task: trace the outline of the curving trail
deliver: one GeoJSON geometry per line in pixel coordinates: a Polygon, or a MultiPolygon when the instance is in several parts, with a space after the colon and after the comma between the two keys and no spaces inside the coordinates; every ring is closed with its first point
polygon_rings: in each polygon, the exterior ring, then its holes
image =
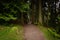
{"type": "Polygon", "coordinates": [[[31,24],[27,24],[29,25],[24,25],[24,39],[27,40],[45,40],[45,38],[42,32],[40,32],[40,30],[36,27],[38,26],[31,24]]]}

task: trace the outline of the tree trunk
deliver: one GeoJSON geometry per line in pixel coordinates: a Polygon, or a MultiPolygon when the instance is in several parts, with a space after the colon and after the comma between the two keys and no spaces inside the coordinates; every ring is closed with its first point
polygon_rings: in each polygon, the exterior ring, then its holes
{"type": "Polygon", "coordinates": [[[31,11],[32,13],[31,18],[33,24],[34,22],[34,0],[32,0],[31,3],[32,10],[31,11]]]}
{"type": "Polygon", "coordinates": [[[39,0],[39,21],[41,25],[42,23],[42,9],[41,0],[39,0]]]}

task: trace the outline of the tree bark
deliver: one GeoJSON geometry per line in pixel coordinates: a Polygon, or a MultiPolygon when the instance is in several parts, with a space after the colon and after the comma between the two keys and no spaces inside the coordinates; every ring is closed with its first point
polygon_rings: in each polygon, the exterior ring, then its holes
{"type": "Polygon", "coordinates": [[[39,0],[39,21],[41,25],[42,23],[42,9],[41,0],[39,0]]]}

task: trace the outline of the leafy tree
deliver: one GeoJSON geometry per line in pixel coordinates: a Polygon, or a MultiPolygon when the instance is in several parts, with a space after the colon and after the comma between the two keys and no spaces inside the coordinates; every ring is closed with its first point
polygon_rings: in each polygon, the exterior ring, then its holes
{"type": "Polygon", "coordinates": [[[2,0],[0,1],[0,20],[4,20],[5,21],[17,20],[18,19],[19,20],[20,19],[21,20],[21,18],[23,16],[22,13],[26,12],[27,14],[28,10],[29,10],[29,6],[30,4],[29,3],[26,3],[27,1],[26,2],[24,0],[2,0]],[[22,15],[22,16],[21,16],[22,15]]]}

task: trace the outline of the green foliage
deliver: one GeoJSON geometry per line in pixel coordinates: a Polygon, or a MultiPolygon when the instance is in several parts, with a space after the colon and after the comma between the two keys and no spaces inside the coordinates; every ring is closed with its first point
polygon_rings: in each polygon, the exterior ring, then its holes
{"type": "Polygon", "coordinates": [[[28,12],[30,8],[29,5],[30,7],[30,2],[29,4],[27,3],[20,3],[22,4],[20,9],[22,13],[23,12],[28,12]]]}
{"type": "Polygon", "coordinates": [[[48,30],[54,37],[59,38],[60,38],[60,34],[57,34],[55,30],[55,33],[54,30],[49,28],[48,29],[48,30]]]}
{"type": "Polygon", "coordinates": [[[0,19],[2,19],[6,21],[9,21],[11,19],[15,20],[17,18],[12,16],[14,15],[6,15],[9,17],[7,17],[4,15],[0,15],[0,19]]]}
{"type": "Polygon", "coordinates": [[[46,39],[47,40],[60,40],[60,34],[57,34],[55,30],[51,28],[48,28],[40,25],[40,24],[37,26],[41,29],[39,30],[42,31],[46,39]]]}
{"type": "Polygon", "coordinates": [[[13,26],[0,26],[0,40],[24,40],[23,35],[23,27],[19,25],[15,25],[13,26]]]}
{"type": "Polygon", "coordinates": [[[27,12],[29,10],[29,6],[30,4],[25,2],[21,0],[20,1],[19,3],[19,0],[8,0],[10,1],[6,0],[5,1],[3,0],[0,2],[0,19],[2,19],[6,21],[8,21],[12,19],[12,20],[16,20],[18,17],[19,16],[21,15],[18,15],[24,12],[27,12]]]}

